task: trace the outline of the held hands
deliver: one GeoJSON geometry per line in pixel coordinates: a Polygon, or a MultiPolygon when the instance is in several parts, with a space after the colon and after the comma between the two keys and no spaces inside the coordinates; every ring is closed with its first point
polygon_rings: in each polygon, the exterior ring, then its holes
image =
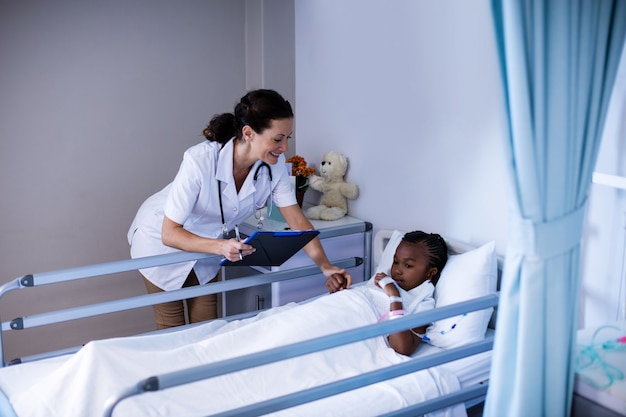
{"type": "Polygon", "coordinates": [[[240,260],[244,257],[256,251],[254,247],[248,244],[241,242],[234,238],[226,240],[223,240],[221,248],[221,254],[227,259],[232,262],[235,262],[240,260]]]}
{"type": "Polygon", "coordinates": [[[347,273],[345,269],[335,269],[328,277],[325,285],[330,294],[350,287],[352,280],[351,275],[347,273]]]}

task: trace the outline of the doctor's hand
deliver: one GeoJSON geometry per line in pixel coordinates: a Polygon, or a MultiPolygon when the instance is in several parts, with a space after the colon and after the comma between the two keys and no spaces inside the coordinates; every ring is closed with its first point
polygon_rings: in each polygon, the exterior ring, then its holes
{"type": "Polygon", "coordinates": [[[325,285],[327,289],[330,293],[334,293],[334,292],[349,288],[351,284],[352,278],[351,280],[351,275],[344,271],[343,269],[342,272],[337,272],[333,273],[328,277],[325,285]]]}
{"type": "Polygon", "coordinates": [[[227,259],[232,262],[241,261],[243,257],[255,252],[256,249],[252,246],[239,241],[235,238],[231,238],[233,239],[224,240],[221,249],[221,254],[227,259]]]}

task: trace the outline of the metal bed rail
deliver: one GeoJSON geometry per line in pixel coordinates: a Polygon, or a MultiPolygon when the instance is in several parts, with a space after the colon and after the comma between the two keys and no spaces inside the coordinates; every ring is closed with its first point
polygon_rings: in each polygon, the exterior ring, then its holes
{"type": "MultiPolygon", "coordinates": [[[[0,298],[7,292],[18,289],[57,283],[86,278],[136,270],[151,267],[177,263],[188,261],[221,257],[219,255],[191,252],[178,252],[167,254],[115,261],[33,274],[28,274],[8,282],[0,286],[0,298]]],[[[338,226],[328,229],[321,229],[318,237],[322,239],[349,234],[364,233],[364,241],[365,253],[363,261],[366,271],[365,276],[369,278],[371,268],[372,226],[369,222],[360,223],[338,226]]]]}
{"type": "MultiPolygon", "coordinates": [[[[148,392],[162,390],[233,372],[319,351],[419,326],[445,318],[469,312],[497,306],[499,297],[494,294],[412,315],[314,339],[278,347],[255,353],[183,370],[176,371],[144,379],[118,396],[110,399],[107,403],[103,416],[110,417],[118,404],[125,399],[148,392]]],[[[493,347],[493,337],[487,337],[482,341],[466,345],[356,376],[220,413],[214,416],[237,416],[241,415],[258,416],[320,399],[354,389],[489,350],[493,347]]],[[[484,398],[487,388],[487,383],[479,386],[465,389],[431,400],[416,405],[408,409],[390,413],[389,416],[414,416],[477,398],[484,398]]]]}
{"type": "MultiPolygon", "coordinates": [[[[272,272],[233,280],[221,281],[201,286],[190,287],[172,291],[137,296],[89,305],[80,306],[15,318],[9,321],[1,322],[0,333],[0,356],[3,366],[24,362],[23,358],[4,363],[3,332],[11,330],[19,330],[111,313],[204,295],[223,292],[311,275],[319,273],[319,267],[312,265],[283,271],[272,272]]],[[[150,267],[220,256],[200,253],[180,252],[176,253],[124,260],[41,273],[25,275],[0,286],[0,298],[9,291],[107,275],[150,267]]],[[[364,259],[354,257],[333,262],[340,268],[348,268],[360,265],[364,259]]],[[[64,353],[70,353],[80,347],[58,351],[64,353]]],[[[40,358],[41,354],[32,358],[40,358]]]]}

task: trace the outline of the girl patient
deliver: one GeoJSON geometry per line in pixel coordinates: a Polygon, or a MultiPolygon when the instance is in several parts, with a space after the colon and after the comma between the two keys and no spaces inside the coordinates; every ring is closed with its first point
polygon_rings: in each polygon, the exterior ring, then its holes
{"type": "MultiPolygon", "coordinates": [[[[434,287],[447,260],[448,256],[447,246],[443,238],[437,234],[431,234],[420,231],[406,233],[398,245],[390,269],[391,278],[384,272],[378,272],[375,276],[374,281],[389,297],[389,312],[384,314],[380,320],[393,319],[404,315],[404,306],[403,299],[400,295],[400,290],[409,291],[420,288],[424,295],[419,310],[434,308],[434,300],[432,296],[434,292],[434,287]]],[[[421,341],[427,326],[425,325],[420,327],[392,334],[388,338],[389,344],[396,352],[406,355],[411,355],[415,350],[421,341]]]]}

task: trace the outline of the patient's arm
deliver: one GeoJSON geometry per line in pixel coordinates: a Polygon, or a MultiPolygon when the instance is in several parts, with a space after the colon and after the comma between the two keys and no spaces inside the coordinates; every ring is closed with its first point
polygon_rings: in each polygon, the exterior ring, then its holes
{"type": "MultiPolygon", "coordinates": [[[[406,330],[388,335],[389,346],[399,353],[408,356],[412,354],[421,342],[421,338],[415,334],[423,334],[427,327],[426,325],[410,330],[406,330]]],[[[393,283],[389,283],[382,288],[389,297],[400,297],[400,293],[397,287],[393,283]]],[[[390,302],[390,311],[394,311],[403,310],[403,303],[400,301],[390,302]]],[[[375,277],[376,284],[380,286],[379,281],[387,275],[383,273],[378,273],[375,277]]]]}

